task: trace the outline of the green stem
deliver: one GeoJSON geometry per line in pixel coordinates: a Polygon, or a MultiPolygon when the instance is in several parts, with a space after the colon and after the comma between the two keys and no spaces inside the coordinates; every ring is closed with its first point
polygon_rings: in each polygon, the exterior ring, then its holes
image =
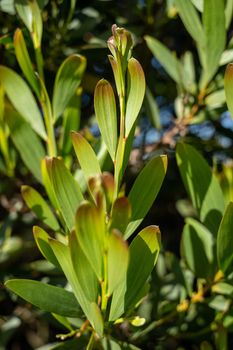
{"type": "Polygon", "coordinates": [[[42,81],[44,81],[44,74],[43,65],[44,67],[43,56],[41,50],[42,49],[38,46],[39,47],[35,47],[35,56],[37,68],[39,75],[42,81]]]}
{"type": "Polygon", "coordinates": [[[92,350],[94,346],[95,342],[94,333],[93,331],[92,334],[89,340],[86,350],[92,350]]]}

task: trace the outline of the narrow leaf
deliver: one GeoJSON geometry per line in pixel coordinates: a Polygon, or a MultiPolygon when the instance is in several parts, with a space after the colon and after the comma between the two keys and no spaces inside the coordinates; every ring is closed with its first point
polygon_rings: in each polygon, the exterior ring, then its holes
{"type": "Polygon", "coordinates": [[[181,84],[181,68],[179,60],[176,57],[174,53],[173,53],[164,45],[158,40],[150,36],[145,36],[145,38],[147,45],[154,56],[160,63],[164,68],[169,75],[177,84],[181,84]]]}
{"type": "Polygon", "coordinates": [[[40,95],[40,89],[32,64],[26,45],[22,31],[19,29],[17,29],[14,36],[14,44],[16,57],[19,64],[23,72],[29,83],[37,95],[38,98],[40,95]]]}
{"type": "Polygon", "coordinates": [[[127,244],[117,230],[113,230],[109,237],[108,258],[108,270],[107,268],[108,274],[108,295],[110,296],[113,292],[121,283],[125,283],[126,279],[128,265],[129,259],[129,250],[127,244]]]}
{"type": "Polygon", "coordinates": [[[205,45],[205,35],[199,16],[197,11],[193,5],[191,1],[183,0],[175,0],[175,4],[178,10],[180,16],[184,25],[191,36],[197,43],[202,46],[205,45]]]}
{"type": "Polygon", "coordinates": [[[22,196],[24,199],[28,207],[35,213],[38,218],[51,228],[56,231],[59,230],[59,225],[54,215],[46,202],[43,198],[36,190],[29,186],[22,186],[21,189],[22,196]]]}
{"type": "Polygon", "coordinates": [[[91,203],[87,201],[80,205],[77,211],[76,218],[76,232],[78,240],[82,249],[90,263],[97,276],[100,281],[102,280],[103,258],[104,249],[105,241],[105,224],[104,217],[96,207],[91,203]]]}
{"type": "Polygon", "coordinates": [[[53,251],[50,246],[49,241],[51,238],[47,233],[47,232],[40,227],[36,226],[33,227],[33,232],[34,238],[39,249],[42,255],[50,262],[55,266],[59,268],[60,268],[60,266],[55,255],[54,255],[53,251]]]}
{"type": "Polygon", "coordinates": [[[66,167],[61,159],[57,158],[47,158],[46,164],[50,177],[54,191],[54,196],[55,194],[57,204],[65,222],[70,231],[74,225],[74,219],[75,213],[79,205],[83,199],[83,195],[82,194],[78,184],[74,178],[66,167]]]}
{"type": "Polygon", "coordinates": [[[94,103],[96,116],[101,133],[103,139],[105,143],[109,153],[114,162],[116,150],[117,144],[117,124],[116,105],[114,93],[112,88],[110,84],[107,80],[101,79],[96,86],[94,96],[94,103]]]}
{"type": "Polygon", "coordinates": [[[96,155],[94,151],[88,142],[81,134],[72,132],[71,136],[72,138],[73,145],[81,168],[84,174],[87,184],[90,177],[95,175],[97,174],[101,174],[101,171],[99,163],[96,155]]]}
{"type": "Polygon", "coordinates": [[[218,181],[205,160],[192,146],[182,143],[178,143],[176,151],[177,164],[186,189],[192,201],[193,205],[197,210],[200,220],[212,233],[217,234],[217,232],[219,225],[225,206],[223,194],[218,181]]]}
{"type": "Polygon", "coordinates": [[[53,108],[54,120],[56,121],[60,115],[62,115],[70,100],[75,93],[77,89],[81,82],[86,66],[86,57],[76,54],[75,54],[68,57],[62,64],[59,68],[56,77],[54,87],[52,103],[53,108]]]}
{"type": "Polygon", "coordinates": [[[131,217],[131,205],[127,197],[119,197],[121,198],[117,198],[113,205],[110,225],[110,229],[115,229],[119,230],[122,234],[124,234],[131,217]]]}
{"type": "Polygon", "coordinates": [[[39,135],[44,139],[46,139],[46,134],[44,126],[40,112],[36,102],[29,88],[22,78],[16,73],[11,69],[4,66],[0,66],[0,82],[3,86],[8,97],[15,108],[37,133],[39,135]]]}
{"type": "Polygon", "coordinates": [[[27,167],[32,173],[35,176],[37,180],[41,182],[41,172],[40,165],[41,161],[45,155],[45,151],[42,145],[40,140],[29,124],[15,111],[7,108],[5,112],[5,118],[10,130],[10,136],[17,150],[18,150],[23,161],[27,167]]]}
{"type": "Polygon", "coordinates": [[[232,234],[233,226],[233,203],[231,202],[230,202],[227,207],[222,219],[218,232],[217,239],[217,253],[218,261],[220,268],[223,272],[227,274],[231,272],[232,272],[233,258],[233,253],[232,249],[233,243],[233,238],[232,234]]]}
{"type": "Polygon", "coordinates": [[[145,106],[146,112],[152,123],[152,124],[155,128],[159,130],[161,129],[161,125],[159,108],[155,99],[155,98],[149,88],[147,86],[145,96],[145,106]]]}
{"type": "Polygon", "coordinates": [[[74,296],[71,292],[64,290],[64,289],[40,282],[32,280],[20,279],[14,279],[6,282],[5,285],[6,287],[18,295],[22,298],[36,306],[41,309],[45,311],[58,314],[62,316],[73,317],[80,317],[80,309],[78,304],[74,296]]]}
{"type": "Polygon", "coordinates": [[[161,156],[151,159],[138,176],[130,192],[128,197],[132,207],[132,214],[131,221],[128,226],[125,234],[125,238],[129,238],[142,221],[152,205],[160,189],[166,173],[167,165],[167,156],[161,156]]]}
{"type": "Polygon", "coordinates": [[[141,108],[145,93],[145,79],[143,70],[139,62],[135,58],[131,58],[128,62],[128,68],[127,91],[127,97],[125,117],[125,136],[128,137],[133,126],[137,118],[139,112],[141,108]]]}

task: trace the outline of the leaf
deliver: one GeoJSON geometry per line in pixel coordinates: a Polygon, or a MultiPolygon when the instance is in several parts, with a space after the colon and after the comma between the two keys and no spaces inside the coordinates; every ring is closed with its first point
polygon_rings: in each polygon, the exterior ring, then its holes
{"type": "Polygon", "coordinates": [[[227,207],[224,214],[218,231],[217,240],[217,251],[218,263],[221,270],[227,275],[227,274],[232,272],[233,256],[232,246],[233,242],[232,232],[233,226],[233,203],[231,202],[230,202],[227,207]]]}
{"type": "Polygon", "coordinates": [[[101,171],[99,163],[96,155],[94,151],[88,142],[82,135],[78,133],[72,132],[71,135],[72,140],[75,151],[76,154],[81,168],[84,174],[87,184],[90,177],[95,175],[97,174],[101,174],[101,171]]]}
{"type": "Polygon", "coordinates": [[[76,235],[77,234],[73,230],[69,236],[69,246],[71,254],[71,259],[73,264],[73,268],[76,274],[83,291],[90,302],[97,302],[98,290],[98,281],[96,277],[95,273],[90,264],[87,258],[81,248],[76,235]]]}
{"type": "Polygon", "coordinates": [[[114,203],[112,208],[112,212],[110,224],[110,229],[116,229],[120,231],[120,233],[124,234],[131,217],[131,206],[129,201],[127,197],[121,197],[116,199],[114,203]]]}
{"type": "Polygon", "coordinates": [[[197,221],[190,218],[186,220],[186,224],[183,231],[182,238],[182,255],[184,256],[188,266],[194,273],[196,277],[201,278],[209,279],[213,278],[215,272],[215,266],[214,241],[213,235],[211,233],[206,227],[197,221]]]}
{"type": "Polygon", "coordinates": [[[35,213],[38,218],[51,228],[56,231],[60,230],[59,229],[59,225],[54,215],[46,202],[43,198],[36,190],[29,186],[22,186],[21,188],[21,192],[22,196],[26,203],[29,208],[35,213]]]}
{"type": "Polygon", "coordinates": [[[176,155],[177,162],[182,179],[194,207],[197,211],[201,222],[216,236],[218,228],[225,206],[223,194],[218,181],[205,160],[192,146],[180,142],[177,146],[176,155]]]}
{"type": "Polygon", "coordinates": [[[51,239],[51,238],[47,233],[47,232],[40,227],[36,226],[33,227],[33,232],[34,238],[39,249],[41,253],[47,260],[60,269],[60,266],[57,259],[52,250],[49,243],[49,239],[51,239]]]}
{"type": "Polygon", "coordinates": [[[224,51],[223,52],[221,56],[219,64],[220,66],[225,65],[233,61],[233,49],[229,49],[224,51]]]}
{"type": "Polygon", "coordinates": [[[116,105],[114,93],[112,88],[110,84],[107,80],[102,79],[97,83],[94,94],[94,104],[96,116],[103,140],[113,161],[114,161],[115,157],[116,150],[117,144],[117,122],[116,105]]]}
{"type": "Polygon", "coordinates": [[[220,59],[222,54],[225,47],[226,37],[225,23],[224,6],[224,0],[205,0],[204,3],[203,21],[206,39],[205,52],[205,63],[203,73],[200,84],[201,84],[201,88],[205,88],[215,74],[219,66],[220,59]]]}
{"type": "Polygon", "coordinates": [[[97,276],[100,282],[102,280],[103,266],[103,257],[105,245],[106,236],[105,229],[105,217],[101,213],[92,203],[86,201],[79,206],[76,215],[76,221],[75,225],[78,241],[81,247],[97,276]]]}
{"type": "Polygon", "coordinates": [[[131,221],[128,226],[125,235],[125,239],[129,238],[142,221],[152,205],[160,189],[166,173],[167,165],[167,156],[161,156],[152,159],[148,162],[144,168],[137,177],[131,190],[128,197],[132,207],[132,214],[131,221]]]}
{"type": "Polygon", "coordinates": [[[22,298],[36,306],[41,309],[48,312],[53,312],[62,316],[73,317],[80,317],[80,309],[78,304],[74,296],[71,292],[64,290],[64,289],[40,282],[32,280],[20,279],[14,279],[6,282],[5,285],[6,287],[18,295],[22,298]]]}
{"type": "Polygon", "coordinates": [[[226,98],[227,106],[230,112],[232,119],[233,117],[233,63],[230,64],[229,63],[226,69],[224,80],[224,85],[226,98]]]}
{"type": "Polygon", "coordinates": [[[107,266],[108,266],[107,270],[108,276],[108,296],[110,296],[118,286],[126,280],[127,271],[129,259],[129,250],[126,242],[125,242],[120,234],[117,230],[113,230],[109,237],[108,255],[107,257],[108,261],[107,266]]]}
{"type": "Polygon", "coordinates": [[[86,68],[86,58],[83,56],[77,54],[73,54],[64,60],[64,61],[59,68],[56,77],[54,87],[52,103],[54,119],[55,122],[61,114],[62,115],[70,100],[75,93],[77,89],[81,82],[84,72],[86,68]]]}
{"type": "Polygon", "coordinates": [[[41,176],[40,163],[44,156],[45,156],[45,152],[40,140],[31,127],[17,112],[12,109],[7,108],[5,112],[5,118],[10,130],[10,135],[13,142],[17,150],[18,150],[23,161],[27,167],[29,169],[39,182],[41,182],[41,176]]]}
{"type": "Polygon", "coordinates": [[[32,64],[26,45],[22,31],[19,29],[17,29],[14,36],[14,44],[16,57],[19,64],[23,72],[29,83],[35,92],[38,98],[39,98],[40,94],[40,89],[32,64]]]}
{"type": "Polygon", "coordinates": [[[226,0],[225,11],[225,28],[228,29],[229,29],[229,27],[231,23],[233,12],[233,0],[226,0]]]}
{"type": "Polygon", "coordinates": [[[63,155],[69,155],[72,149],[72,144],[70,134],[71,131],[78,131],[80,126],[81,104],[81,97],[82,89],[80,88],[79,87],[73,97],[72,96],[67,106],[64,111],[63,116],[62,134],[60,139],[60,143],[63,155]]]}
{"type": "Polygon", "coordinates": [[[126,103],[125,122],[125,136],[128,137],[133,126],[137,118],[139,112],[141,108],[145,93],[145,79],[143,70],[139,62],[135,58],[130,58],[128,62],[127,89],[127,99],[126,103]]]}
{"type": "Polygon", "coordinates": [[[169,75],[177,84],[181,84],[181,66],[179,61],[173,53],[164,45],[158,40],[150,36],[145,36],[145,38],[147,45],[154,56],[160,63],[164,68],[169,75]]]}
{"type": "Polygon", "coordinates": [[[22,78],[16,73],[11,69],[4,66],[0,66],[0,82],[3,86],[7,95],[10,100],[12,104],[19,113],[31,126],[33,130],[45,140],[47,138],[42,118],[39,109],[35,100],[29,88],[22,78]]]}
{"type": "Polygon", "coordinates": [[[193,39],[201,46],[205,45],[205,33],[202,25],[197,11],[193,5],[191,1],[183,0],[175,0],[175,4],[176,6],[183,23],[185,27],[193,39]]]}
{"type": "Polygon", "coordinates": [[[58,207],[67,226],[70,231],[74,225],[74,219],[75,213],[79,205],[83,199],[83,196],[80,189],[78,184],[74,178],[66,167],[61,159],[53,157],[55,158],[47,158],[46,163],[47,168],[54,191],[54,193],[58,207]]]}
{"type": "Polygon", "coordinates": [[[161,129],[160,115],[159,108],[153,95],[149,88],[147,86],[145,96],[145,104],[146,112],[151,121],[153,126],[158,130],[162,130],[161,129]]]}
{"type": "Polygon", "coordinates": [[[50,240],[50,244],[53,251],[59,262],[62,267],[64,273],[71,286],[74,293],[78,301],[78,302],[86,316],[94,328],[98,332],[100,336],[102,335],[103,323],[98,306],[94,303],[90,303],[85,294],[82,288],[75,272],[73,268],[72,260],[71,259],[69,247],[55,240],[50,240]]]}
{"type": "Polygon", "coordinates": [[[114,291],[110,311],[109,320],[113,321],[120,317],[126,311],[133,307],[139,300],[144,293],[144,289],[146,282],[156,263],[160,248],[160,232],[158,226],[148,226],[141,231],[133,240],[129,248],[129,254],[130,258],[125,284],[121,283],[118,288],[114,291]]]}
{"type": "Polygon", "coordinates": [[[29,31],[32,32],[32,15],[31,8],[30,8],[28,0],[15,0],[15,6],[17,13],[26,26],[29,31]]]}

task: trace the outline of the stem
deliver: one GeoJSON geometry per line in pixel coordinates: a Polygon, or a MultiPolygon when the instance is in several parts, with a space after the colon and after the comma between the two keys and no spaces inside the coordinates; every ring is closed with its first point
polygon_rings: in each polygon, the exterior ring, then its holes
{"type": "Polygon", "coordinates": [[[41,47],[39,46],[37,47],[35,47],[35,55],[36,63],[39,75],[42,81],[44,81],[44,75],[43,66],[44,66],[42,53],[41,51],[41,47]]]}
{"type": "Polygon", "coordinates": [[[86,350],[92,350],[94,346],[95,342],[94,333],[93,331],[92,334],[89,340],[86,350]]]}
{"type": "Polygon", "coordinates": [[[105,251],[103,259],[104,265],[104,278],[101,284],[101,309],[104,313],[106,311],[107,307],[108,298],[107,293],[107,251],[105,251]]]}

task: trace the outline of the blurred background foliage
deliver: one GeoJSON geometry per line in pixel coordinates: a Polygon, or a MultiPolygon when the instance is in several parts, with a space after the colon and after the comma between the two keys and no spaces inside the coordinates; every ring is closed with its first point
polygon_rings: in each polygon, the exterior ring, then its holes
{"type": "MultiPolygon", "coordinates": [[[[175,148],[177,141],[181,139],[195,146],[207,160],[219,180],[225,196],[229,200],[233,201],[233,121],[227,109],[224,90],[224,75],[226,64],[233,60],[232,20],[233,6],[232,1],[225,1],[226,13],[226,25],[225,38],[217,67],[211,79],[203,89],[198,82],[203,69],[200,60],[197,43],[187,28],[187,24],[179,12],[179,1],[171,0],[115,0],[82,0],[38,0],[43,20],[43,33],[41,46],[44,62],[44,73],[47,90],[51,97],[56,72],[65,58],[74,53],[84,55],[87,60],[87,67],[83,78],[80,114],[80,127],[89,141],[98,147],[99,132],[94,115],[93,97],[95,85],[102,77],[114,82],[107,57],[108,52],[106,41],[110,35],[112,23],[122,26],[133,33],[135,43],[134,54],[144,69],[147,85],[146,98],[138,121],[130,163],[125,181],[127,191],[144,163],[153,155],[164,153],[169,154],[169,164],[167,176],[156,202],[145,219],[143,225],[154,223],[159,224],[162,234],[163,250],[151,281],[151,292],[138,311],[147,321],[147,326],[139,331],[129,324],[119,327],[117,336],[123,341],[129,339],[142,349],[231,349],[233,345],[233,312],[232,306],[233,289],[232,282],[209,303],[198,302],[198,293],[201,289],[200,284],[196,289],[197,278],[180,258],[180,239],[186,217],[196,217],[196,211],[188,198],[179,174],[175,158],[175,148]],[[185,275],[185,287],[197,293],[196,300],[188,310],[183,297],[185,275]],[[174,62],[182,67],[180,73],[184,79],[180,81],[172,69],[174,62]],[[165,46],[153,50],[153,42],[148,37],[156,39],[165,46]]],[[[0,155],[0,282],[13,277],[34,278],[55,284],[65,284],[59,272],[50,268],[42,258],[33,241],[31,227],[38,222],[21,199],[20,188],[23,184],[31,184],[44,195],[44,190],[25,166],[9,135],[9,147],[12,173],[6,170],[3,151],[0,155]]],[[[0,349],[16,350],[64,348],[71,349],[77,347],[76,340],[62,348],[56,345],[43,346],[55,340],[55,334],[65,332],[57,321],[47,314],[32,307],[0,287],[0,349]]],[[[21,27],[31,58],[34,54],[32,41],[28,31],[15,9],[15,0],[0,0],[0,7],[0,64],[13,69],[22,76],[15,54],[14,35],[16,29],[21,27]]],[[[203,0],[187,0],[201,15],[203,0]]],[[[55,130],[56,138],[61,134],[62,125],[60,121],[55,130]]],[[[72,159],[66,160],[70,167],[75,168],[72,159]]],[[[106,160],[105,168],[110,170],[106,160]]],[[[211,293],[207,291],[207,299],[211,293]]]]}

